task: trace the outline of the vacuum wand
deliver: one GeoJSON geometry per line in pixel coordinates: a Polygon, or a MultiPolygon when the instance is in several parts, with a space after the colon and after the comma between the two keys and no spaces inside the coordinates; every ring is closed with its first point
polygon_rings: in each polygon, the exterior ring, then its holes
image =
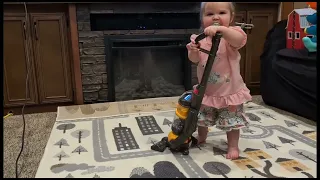
{"type": "Polygon", "coordinates": [[[214,61],[216,57],[216,53],[217,53],[222,35],[219,33],[217,33],[212,39],[212,45],[204,71],[201,81],[197,87],[196,86],[196,91],[193,91],[192,96],[191,107],[196,109],[199,110],[201,106],[203,97],[206,89],[208,79],[213,65],[214,61]]]}
{"type": "MultiPolygon", "coordinates": [[[[192,92],[190,108],[186,117],[184,126],[183,131],[177,138],[169,142],[170,146],[170,148],[175,149],[186,142],[192,135],[196,130],[197,127],[198,115],[202,102],[207,85],[207,82],[217,53],[222,35],[221,33],[216,33],[216,34],[212,39],[212,45],[205,68],[201,81],[192,92]]],[[[202,34],[199,39],[203,39],[205,36],[202,34]]],[[[196,44],[198,40],[196,40],[196,44]]]]}

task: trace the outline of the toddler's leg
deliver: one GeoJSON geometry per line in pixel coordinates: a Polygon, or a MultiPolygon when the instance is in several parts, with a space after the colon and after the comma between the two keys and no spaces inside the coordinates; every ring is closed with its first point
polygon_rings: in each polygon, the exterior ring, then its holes
{"type": "Polygon", "coordinates": [[[228,152],[226,156],[227,159],[237,159],[239,156],[239,151],[238,144],[239,140],[240,132],[239,130],[232,130],[228,132],[227,131],[228,148],[228,152]]]}
{"type": "Polygon", "coordinates": [[[198,134],[197,141],[198,139],[198,144],[205,143],[207,136],[208,131],[208,127],[198,126],[198,134]]]}
{"type": "Polygon", "coordinates": [[[198,134],[197,141],[198,139],[198,144],[205,143],[207,137],[208,131],[208,126],[213,126],[214,122],[212,119],[212,113],[213,109],[214,108],[203,105],[202,105],[199,112],[198,117],[198,123],[197,121],[198,129],[198,134]]]}
{"type": "Polygon", "coordinates": [[[231,106],[217,110],[219,114],[217,119],[216,122],[217,128],[227,131],[228,148],[228,152],[226,156],[227,159],[237,159],[239,156],[239,150],[238,145],[240,133],[239,129],[248,126],[248,122],[243,114],[244,113],[243,109],[243,105],[241,104],[242,105],[231,106]]]}

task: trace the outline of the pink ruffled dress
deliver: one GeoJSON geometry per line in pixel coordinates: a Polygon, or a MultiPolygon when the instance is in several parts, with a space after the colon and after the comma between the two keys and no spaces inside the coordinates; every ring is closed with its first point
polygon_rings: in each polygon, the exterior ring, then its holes
{"type": "MultiPolygon", "coordinates": [[[[245,37],[240,47],[235,48],[230,45],[227,41],[222,38],[221,39],[219,47],[216,58],[211,71],[202,104],[206,106],[213,107],[218,109],[225,108],[229,106],[240,105],[252,99],[250,92],[243,80],[240,74],[240,61],[241,57],[238,51],[241,48],[245,45],[247,40],[247,36],[245,32],[239,27],[230,27],[228,28],[232,28],[242,33],[245,37]]],[[[199,54],[200,58],[197,68],[197,72],[198,82],[200,82],[205,68],[206,62],[208,58],[208,54],[200,52],[199,54]]],[[[209,51],[212,45],[210,36],[200,41],[201,47],[209,51]]]]}
{"type": "MultiPolygon", "coordinates": [[[[198,126],[203,126],[207,127],[216,125],[217,128],[225,131],[229,131],[246,127],[248,127],[249,124],[243,110],[243,103],[252,100],[249,89],[246,86],[240,74],[240,61],[241,57],[238,51],[241,48],[246,44],[247,36],[245,32],[239,27],[230,27],[242,33],[244,37],[241,46],[236,48],[231,46],[228,42],[221,38],[219,49],[209,77],[207,86],[198,117],[198,126]]],[[[208,58],[208,54],[199,52],[199,58],[200,60],[197,67],[197,73],[199,84],[205,69],[206,62],[208,58]]],[[[210,36],[200,41],[201,47],[209,51],[210,51],[212,45],[210,36]]]]}

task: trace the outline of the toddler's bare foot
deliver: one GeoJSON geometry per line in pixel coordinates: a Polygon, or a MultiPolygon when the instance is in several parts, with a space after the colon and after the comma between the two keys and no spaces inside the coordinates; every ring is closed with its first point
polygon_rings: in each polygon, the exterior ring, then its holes
{"type": "Polygon", "coordinates": [[[228,147],[228,151],[226,157],[226,159],[232,159],[230,160],[237,159],[239,156],[239,151],[238,147],[228,147]]]}
{"type": "Polygon", "coordinates": [[[240,133],[240,131],[238,130],[233,130],[229,132],[227,132],[228,147],[228,151],[226,157],[228,159],[232,159],[230,160],[237,159],[239,156],[239,151],[238,144],[240,133]]]}

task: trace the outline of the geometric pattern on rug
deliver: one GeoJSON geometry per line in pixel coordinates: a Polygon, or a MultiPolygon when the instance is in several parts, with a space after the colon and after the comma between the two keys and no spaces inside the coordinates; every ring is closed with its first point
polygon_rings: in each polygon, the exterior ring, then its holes
{"type": "Polygon", "coordinates": [[[173,109],[168,111],[132,113],[109,117],[86,118],[74,120],[60,120],[56,122],[53,128],[35,178],[47,177],[60,178],[130,178],[222,178],[272,178],[287,177],[316,178],[316,167],[317,163],[316,152],[316,128],[298,121],[293,118],[282,115],[272,110],[250,102],[245,105],[245,111],[249,120],[250,126],[241,130],[239,145],[240,151],[240,157],[235,160],[229,160],[225,158],[227,145],[225,133],[213,127],[209,129],[208,137],[206,143],[198,147],[191,148],[188,156],[178,153],[173,153],[167,149],[162,153],[150,150],[151,145],[167,135],[170,130],[174,113],[173,109]]]}

